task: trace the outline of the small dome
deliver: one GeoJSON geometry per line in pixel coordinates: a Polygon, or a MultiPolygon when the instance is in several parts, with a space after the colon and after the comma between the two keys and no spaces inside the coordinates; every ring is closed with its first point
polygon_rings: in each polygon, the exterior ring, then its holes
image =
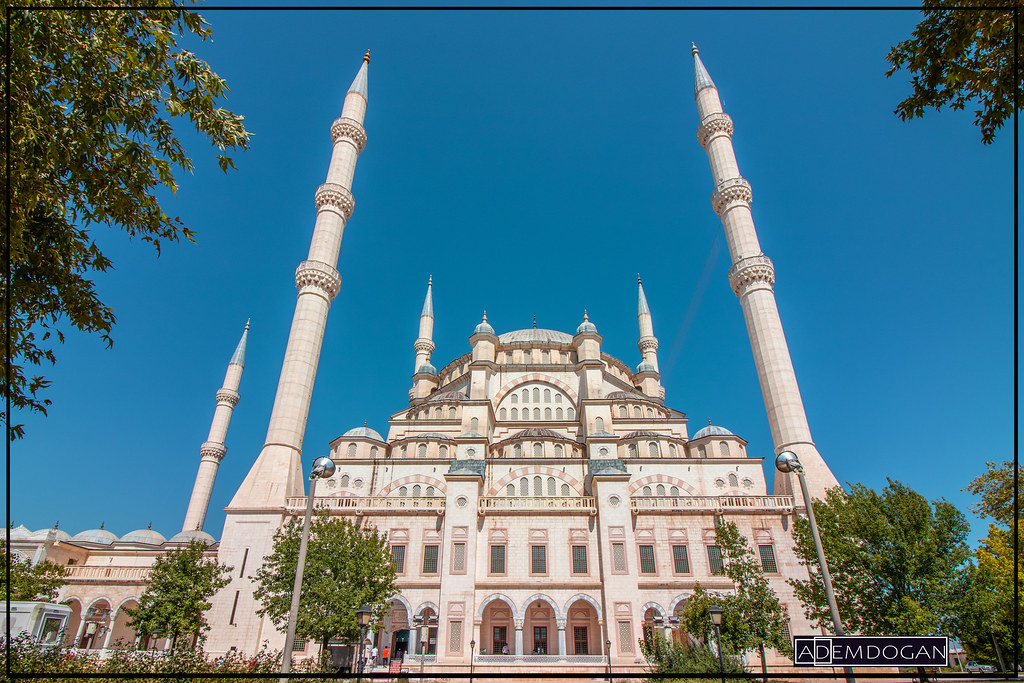
{"type": "Polygon", "coordinates": [[[482,320],[476,327],[474,331],[474,335],[479,334],[483,334],[493,336],[495,336],[495,332],[493,328],[487,321],[486,310],[483,315],[482,320]]]}
{"type": "Polygon", "coordinates": [[[649,397],[631,392],[625,391],[618,391],[608,394],[605,398],[609,400],[643,400],[650,401],[649,397]]]}
{"type": "Polygon", "coordinates": [[[568,344],[572,344],[572,336],[563,332],[552,330],[537,328],[517,330],[505,333],[498,337],[499,343],[504,344],[526,342],[568,344]]]}
{"type": "Polygon", "coordinates": [[[652,363],[646,361],[642,361],[637,367],[637,374],[643,373],[650,372],[656,373],[658,371],[652,363]]]}
{"type": "Polygon", "coordinates": [[[82,541],[109,545],[119,539],[112,533],[103,529],[94,529],[81,532],[73,536],[72,540],[77,541],[82,541]]]}
{"type": "Polygon", "coordinates": [[[537,428],[535,427],[522,430],[510,436],[509,439],[514,439],[530,437],[537,438],[547,438],[568,439],[567,436],[546,428],[537,428]]]}
{"type": "Polygon", "coordinates": [[[647,438],[662,438],[668,435],[646,430],[639,430],[627,434],[622,439],[647,438]]]}
{"type": "Polygon", "coordinates": [[[424,373],[432,375],[436,375],[437,373],[436,369],[433,365],[427,362],[417,367],[416,374],[424,373]]]}
{"type": "Polygon", "coordinates": [[[175,535],[169,539],[168,543],[188,543],[194,540],[202,541],[206,545],[212,545],[217,541],[209,534],[200,530],[183,531],[175,535]]]}
{"type": "Polygon", "coordinates": [[[735,436],[732,432],[722,427],[713,425],[709,425],[696,432],[691,438],[691,440],[695,440],[710,436],[735,436]]]}
{"type": "Polygon", "coordinates": [[[586,333],[597,333],[597,329],[595,325],[591,321],[590,323],[586,310],[584,313],[583,322],[577,327],[576,334],[578,335],[586,333]]]}
{"type": "Polygon", "coordinates": [[[150,529],[141,529],[130,532],[120,538],[121,542],[128,542],[145,544],[150,545],[161,545],[167,541],[161,534],[150,529]]]}
{"type": "Polygon", "coordinates": [[[461,401],[466,400],[466,395],[458,391],[446,391],[431,397],[427,400],[431,402],[438,402],[461,401]]]}
{"type": "Polygon", "coordinates": [[[406,439],[407,438],[411,439],[418,438],[433,438],[452,441],[452,437],[436,432],[424,432],[426,433],[413,434],[407,435],[406,439]]]}
{"type": "Polygon", "coordinates": [[[364,425],[364,426],[351,429],[345,432],[341,437],[359,437],[368,438],[382,442],[384,441],[380,434],[371,428],[369,428],[364,425]]]}
{"type": "Polygon", "coordinates": [[[28,538],[32,540],[48,540],[52,534],[54,540],[59,541],[70,540],[71,536],[66,532],[62,530],[53,528],[47,529],[40,529],[28,535],[28,538]]]}
{"type": "Polygon", "coordinates": [[[27,527],[23,525],[19,525],[11,530],[10,535],[12,540],[16,540],[27,539],[31,538],[32,534],[27,527]]]}

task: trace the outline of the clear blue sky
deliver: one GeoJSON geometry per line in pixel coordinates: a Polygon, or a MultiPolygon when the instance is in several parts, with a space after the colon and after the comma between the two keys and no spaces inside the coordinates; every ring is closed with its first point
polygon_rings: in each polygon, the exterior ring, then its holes
{"type": "MultiPolygon", "coordinates": [[[[688,414],[692,432],[710,419],[749,440],[750,454],[772,458],[769,429],[739,303],[727,284],[728,255],[709,201],[712,184],[707,158],[697,142],[690,41],[696,41],[736,128],[734,143],[742,173],[754,187],[754,216],[763,249],[776,263],[778,302],[815,441],[839,480],[883,487],[887,476],[967,510],[972,498],[960,490],[991,461],[1012,458],[1012,137],[1006,128],[993,146],[983,146],[970,112],[942,112],[905,124],[892,111],[908,90],[906,74],[886,80],[884,55],[919,21],[917,12],[207,12],[215,38],[197,49],[232,88],[227,106],[245,115],[253,143],[228,176],[217,170],[212,150],[191,140],[197,169],[164,206],[196,230],[197,244],[166,245],[162,256],[110,229],[97,235],[117,269],[99,278],[99,292],[119,317],[112,351],[96,338],[71,333],[54,369],[49,417],[22,416],[29,436],[13,445],[12,520],[34,529],[59,524],[71,533],[101,525],[119,535],[148,524],[168,537],[179,530],[215,405],[214,396],[246,319],[252,317],[247,365],[205,528],[219,538],[226,505],[263,444],[294,305],[294,269],[307,253],[314,217],[313,192],[324,179],[331,149],[329,130],[366,48],[371,48],[367,147],[355,171],[356,210],[341,248],[342,289],[331,310],[305,439],[305,462],[326,453],[328,441],[364,421],[386,435],[388,416],[406,406],[419,313],[428,275],[434,274],[436,367],[463,353],[483,308],[499,333],[532,325],[573,332],[586,307],[611,355],[637,365],[636,272],[642,273],[658,336],[667,404],[688,414]]],[[[972,516],[976,538],[987,526],[972,516]]]]}

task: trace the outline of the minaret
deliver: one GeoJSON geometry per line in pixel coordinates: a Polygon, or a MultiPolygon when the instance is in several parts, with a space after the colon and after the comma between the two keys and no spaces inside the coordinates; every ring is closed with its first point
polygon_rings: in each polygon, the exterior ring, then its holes
{"type": "Polygon", "coordinates": [[[202,530],[219,464],[227,451],[225,441],[233,411],[240,398],[238,391],[244,366],[248,330],[251,324],[247,321],[241,338],[230,360],[223,385],[216,393],[217,405],[207,440],[200,447],[201,460],[182,529],[183,532],[202,530]]]}
{"type": "Polygon", "coordinates": [[[367,72],[370,55],[367,51],[360,68],[346,95],[341,115],[330,128],[333,150],[325,182],[315,191],[316,218],[308,257],[298,265],[296,272],[297,301],[264,447],[228,507],[283,506],[286,498],[305,495],[301,460],[304,434],[329,308],[341,285],[341,277],[336,268],[344,229],[353,212],[354,200],[351,191],[356,162],[366,143],[366,134],[362,125],[367,105],[367,72]]]}
{"type": "Polygon", "coordinates": [[[428,279],[428,285],[423,307],[420,317],[418,336],[414,343],[415,356],[413,380],[413,386],[409,393],[411,402],[417,399],[424,398],[437,388],[438,380],[434,366],[429,362],[435,346],[432,340],[432,335],[434,320],[432,302],[432,275],[428,279]]]}
{"type": "Polygon", "coordinates": [[[657,357],[658,341],[654,335],[652,319],[643,288],[641,279],[638,273],[638,315],[639,335],[638,348],[643,356],[634,379],[635,385],[645,394],[659,400],[664,400],[664,389],[660,383],[660,374],[657,357]]]}
{"type": "MultiPolygon", "coordinates": [[[[710,203],[724,226],[732,263],[728,276],[730,284],[740,300],[748,331],[772,434],[776,454],[788,450],[796,452],[804,467],[810,492],[816,498],[823,497],[827,489],[837,486],[838,482],[818,452],[812,440],[774,295],[774,272],[772,261],[761,252],[750,209],[752,197],[750,184],[740,176],[732,144],[733,122],[723,111],[717,89],[702,62],[695,44],[692,49],[695,65],[695,95],[700,121],[696,137],[709,156],[715,187],[710,203]]],[[[793,475],[776,472],[774,491],[776,495],[793,495],[801,503],[799,486],[794,487],[793,475]]]]}

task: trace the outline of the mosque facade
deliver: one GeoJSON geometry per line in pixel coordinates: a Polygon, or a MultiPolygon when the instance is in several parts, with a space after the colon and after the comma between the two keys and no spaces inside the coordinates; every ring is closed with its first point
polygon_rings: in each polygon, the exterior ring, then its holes
{"type": "MultiPolygon", "coordinates": [[[[736,523],[789,612],[792,633],[813,633],[786,579],[807,575],[797,559],[789,529],[805,504],[790,475],[778,474],[769,492],[762,461],[786,450],[799,454],[814,498],[838,484],[812,442],[776,304],[772,261],[760,251],[750,209],[751,187],[741,176],[732,147],[733,123],[721,106],[717,90],[694,47],[698,140],[708,153],[715,188],[711,204],[723,223],[732,260],[728,278],[744,313],[773,438],[774,452],[749,452],[746,440],[717,425],[691,430],[685,413],[668,405],[660,379],[657,338],[642,282],[637,282],[638,366],[632,366],[603,352],[600,330],[586,315],[572,332],[533,328],[498,333],[484,316],[469,339],[466,353],[437,369],[433,363],[433,283],[429,280],[414,350],[409,402],[391,415],[386,437],[366,426],[350,429],[328,445],[337,471],[318,483],[315,505],[388,533],[399,591],[371,638],[378,647],[434,672],[466,670],[472,660],[480,671],[558,667],[567,671],[640,670],[645,666],[637,642],[655,629],[681,639],[678,616],[698,583],[710,590],[729,592],[715,530],[722,521],[736,523]]],[[[315,192],[316,217],[309,255],[296,269],[297,302],[265,444],[229,505],[219,541],[202,528],[244,367],[248,325],[228,366],[182,530],[168,540],[148,528],[118,538],[100,528],[71,536],[59,530],[14,529],[12,548],[35,561],[45,557],[68,567],[69,581],[59,598],[74,609],[68,642],[84,649],[102,649],[134,638],[123,611],[141,596],[151,562],[168,548],[202,538],[210,555],[235,568],[207,616],[211,628],[206,646],[210,654],[283,647],[284,635],[257,614],[252,577],[271,548],[274,532],[307,507],[302,453],[304,430],[328,313],[342,280],[336,268],[344,229],[355,206],[351,191],[357,160],[366,143],[368,54],[346,96],[341,116],[331,127],[333,152],[325,183],[315,192]]],[[[312,655],[316,645],[297,640],[296,656],[312,655]]],[[[778,653],[769,652],[769,665],[787,663],[778,653]]]]}

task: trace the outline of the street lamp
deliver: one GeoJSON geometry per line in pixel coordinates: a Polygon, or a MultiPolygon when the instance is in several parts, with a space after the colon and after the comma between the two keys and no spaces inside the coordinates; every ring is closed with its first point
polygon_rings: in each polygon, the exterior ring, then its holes
{"type": "MultiPolygon", "coordinates": [[[[790,451],[784,451],[776,457],[776,468],[783,473],[795,473],[799,481],[808,517],[809,524],[823,581],[826,598],[828,603],[836,635],[841,636],[845,635],[834,594],[831,578],[822,546],[813,510],[813,501],[809,492],[803,468],[797,455],[790,451]]],[[[844,670],[848,683],[856,683],[852,668],[847,666],[844,670]]]]}
{"type": "Polygon", "coordinates": [[[715,630],[716,640],[716,645],[718,653],[722,683],[725,683],[723,655],[721,638],[720,633],[720,627],[722,623],[723,612],[721,608],[716,605],[709,606],[709,615],[715,630]]]}
{"type": "Polygon", "coordinates": [[[363,655],[365,631],[370,622],[372,615],[372,611],[369,605],[364,603],[356,612],[357,621],[360,631],[357,651],[358,655],[357,668],[357,683],[361,682],[361,675],[365,659],[363,655]]]}
{"type": "Polygon", "coordinates": [[[309,478],[310,486],[302,531],[290,607],[288,626],[282,659],[281,674],[281,683],[286,683],[287,679],[284,675],[290,672],[292,660],[292,649],[294,641],[304,567],[307,549],[310,524],[315,494],[316,483],[319,478],[328,478],[335,473],[335,465],[329,457],[319,457],[314,460],[309,478]]]}
{"type": "Polygon", "coordinates": [[[420,675],[421,681],[423,676],[425,660],[429,643],[429,632],[430,626],[438,624],[436,616],[415,615],[412,620],[416,624],[419,637],[420,658],[421,666],[420,675]]]}
{"type": "Polygon", "coordinates": [[[471,651],[470,674],[469,681],[472,683],[473,679],[474,655],[475,646],[476,644],[475,639],[471,639],[470,644],[471,651]]]}
{"type": "Polygon", "coordinates": [[[605,641],[606,648],[606,652],[608,663],[608,679],[609,683],[613,683],[612,678],[611,650],[611,643],[610,639],[605,641]]]}

